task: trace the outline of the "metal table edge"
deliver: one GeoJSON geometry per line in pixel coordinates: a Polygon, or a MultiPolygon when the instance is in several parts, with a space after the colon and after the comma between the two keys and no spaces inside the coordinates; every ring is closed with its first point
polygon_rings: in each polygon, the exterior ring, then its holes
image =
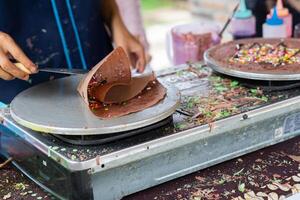
{"type": "MultiPolygon", "coordinates": [[[[108,170],[117,166],[126,164],[158,153],[162,153],[170,150],[176,148],[195,142],[204,138],[211,137],[224,132],[229,121],[238,121],[246,125],[254,123],[268,117],[263,114],[272,112],[273,115],[280,114],[280,108],[288,108],[292,111],[296,107],[300,109],[300,96],[293,98],[259,108],[255,110],[240,114],[224,119],[215,122],[213,130],[210,133],[210,128],[207,124],[183,131],[138,145],[122,150],[101,156],[100,163],[97,161],[97,157],[83,162],[73,161],[52,149],[32,136],[27,136],[31,134],[26,134],[25,140],[30,141],[34,141],[33,144],[36,148],[39,148],[42,152],[61,164],[63,166],[73,171],[93,169],[93,172],[108,170]],[[242,116],[247,113],[248,117],[245,121],[242,116]],[[275,111],[279,109],[279,114],[275,111]],[[222,127],[222,131],[221,129],[217,127],[222,127]]],[[[11,129],[19,131],[26,132],[26,129],[22,129],[23,127],[13,125],[13,123],[7,120],[1,109],[0,116],[4,119],[4,123],[9,124],[11,129]]],[[[238,122],[234,124],[238,127],[238,122]]],[[[231,126],[231,129],[236,128],[231,126]]]]}
{"type": "Polygon", "coordinates": [[[264,114],[268,112],[273,114],[272,115],[284,113],[284,111],[275,113],[283,107],[289,108],[292,112],[295,109],[294,104],[300,110],[300,96],[290,99],[286,100],[251,111],[243,113],[214,122],[214,127],[211,131],[209,125],[204,125],[200,126],[180,132],[161,138],[154,140],[126,149],[118,151],[112,153],[107,155],[101,156],[101,160],[102,164],[105,164],[106,168],[98,167],[93,168],[97,171],[105,170],[119,166],[120,163],[124,164],[160,153],[168,151],[197,141],[206,138],[221,134],[226,131],[226,128],[232,130],[236,129],[241,123],[245,123],[242,125],[248,125],[267,118],[264,114]],[[229,121],[236,121],[240,123],[234,123],[235,127],[231,126],[230,129],[227,125],[229,121]],[[242,118],[246,113],[248,117],[246,120],[242,118]],[[130,156],[130,159],[126,159],[130,156]]]}

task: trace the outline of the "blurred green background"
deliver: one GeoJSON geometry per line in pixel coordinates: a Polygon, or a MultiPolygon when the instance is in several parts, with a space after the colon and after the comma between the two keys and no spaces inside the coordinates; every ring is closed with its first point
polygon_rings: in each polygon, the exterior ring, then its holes
{"type": "Polygon", "coordinates": [[[167,7],[171,7],[174,2],[175,1],[169,0],[141,0],[141,2],[142,10],[145,11],[154,10],[160,8],[167,7]]]}

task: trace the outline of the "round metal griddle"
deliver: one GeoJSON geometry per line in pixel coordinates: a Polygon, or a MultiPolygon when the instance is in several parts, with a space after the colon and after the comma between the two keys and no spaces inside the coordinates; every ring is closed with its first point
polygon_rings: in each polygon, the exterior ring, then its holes
{"type": "Polygon", "coordinates": [[[78,84],[82,77],[83,76],[79,75],[52,81],[35,86],[21,93],[12,101],[10,109],[11,115],[16,122],[26,127],[35,131],[63,135],[92,135],[109,134],[128,131],[151,125],[156,123],[172,115],[178,106],[180,101],[180,94],[178,90],[171,86],[164,84],[167,89],[167,95],[164,100],[152,107],[139,112],[128,115],[118,118],[103,120],[95,116],[90,110],[76,90],[78,84]]]}
{"type": "Polygon", "coordinates": [[[205,63],[215,71],[219,73],[235,77],[246,79],[258,80],[271,81],[293,81],[300,80],[300,73],[291,72],[287,71],[284,73],[271,73],[273,72],[267,73],[259,73],[243,71],[236,69],[229,68],[227,64],[221,64],[216,60],[212,57],[210,56],[212,51],[216,51],[214,50],[220,48],[220,44],[211,48],[205,52],[204,57],[205,63]]]}

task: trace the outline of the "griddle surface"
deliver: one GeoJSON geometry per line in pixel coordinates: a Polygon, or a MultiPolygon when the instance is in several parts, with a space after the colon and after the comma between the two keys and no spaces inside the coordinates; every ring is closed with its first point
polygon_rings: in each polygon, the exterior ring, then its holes
{"type": "Polygon", "coordinates": [[[49,133],[63,135],[95,135],[117,133],[133,130],[154,124],[167,118],[174,113],[179,104],[180,94],[176,88],[167,84],[163,84],[167,91],[165,98],[155,105],[144,110],[121,117],[108,119],[104,120],[94,115],[86,104],[76,91],[77,86],[82,78],[82,76],[71,76],[68,77],[48,82],[35,86],[24,91],[15,97],[10,106],[10,112],[13,119],[18,123],[34,131],[49,133]]]}

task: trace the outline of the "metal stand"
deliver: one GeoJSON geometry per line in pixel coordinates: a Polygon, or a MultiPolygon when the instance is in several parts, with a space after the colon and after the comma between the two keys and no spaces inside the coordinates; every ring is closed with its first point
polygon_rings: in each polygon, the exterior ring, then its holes
{"type": "MultiPolygon", "coordinates": [[[[7,129],[0,137],[2,148],[4,154],[12,156],[15,160],[14,164],[41,186],[62,199],[91,199],[116,200],[133,193],[177,178],[196,171],[280,142],[287,140],[300,134],[300,96],[291,98],[259,108],[215,122],[213,128],[208,125],[199,126],[182,131],[175,131],[172,124],[123,139],[106,144],[91,146],[80,146],[67,144],[48,134],[42,134],[23,127],[14,121],[8,109],[1,109],[0,114],[3,124],[7,129]],[[20,148],[14,154],[11,150],[12,146],[20,148]]],[[[174,122],[182,116],[178,114],[173,115],[174,122]]],[[[171,75],[163,78],[169,79],[171,75]]],[[[193,90],[191,87],[185,90],[193,90]]]]}

